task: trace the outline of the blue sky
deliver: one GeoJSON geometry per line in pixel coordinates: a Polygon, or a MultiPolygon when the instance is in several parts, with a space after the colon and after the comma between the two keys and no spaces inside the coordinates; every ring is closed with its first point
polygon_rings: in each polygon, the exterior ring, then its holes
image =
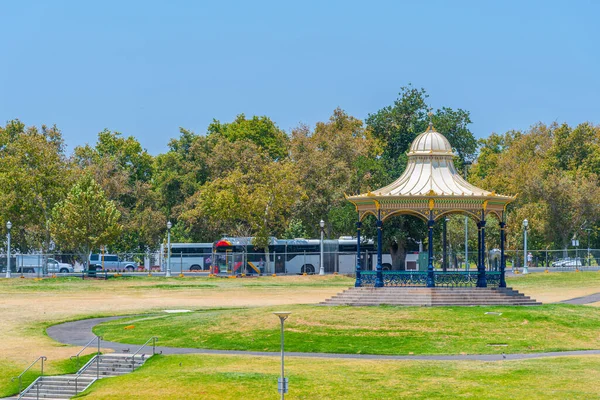
{"type": "Polygon", "coordinates": [[[266,115],[287,131],[301,123],[310,124],[327,119],[338,106],[360,119],[393,102],[401,86],[409,84],[427,89],[432,107],[464,108],[472,113],[472,130],[478,138],[513,129],[525,129],[538,121],[576,124],[585,121],[600,123],[600,28],[596,20],[600,12],[600,2],[590,1],[298,1],[248,2],[210,1],[4,1],[0,1],[0,124],[17,117],[28,125],[55,124],[63,131],[68,147],[95,142],[97,133],[105,128],[135,136],[153,155],[166,151],[169,138],[178,137],[180,125],[202,134],[213,118],[226,122],[240,113],[266,115]]]}

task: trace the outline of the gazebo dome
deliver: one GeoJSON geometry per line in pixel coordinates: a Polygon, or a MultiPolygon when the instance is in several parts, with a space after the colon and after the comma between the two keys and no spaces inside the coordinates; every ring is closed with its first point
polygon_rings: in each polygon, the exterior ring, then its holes
{"type": "Polygon", "coordinates": [[[416,137],[411,145],[407,154],[408,158],[406,169],[395,181],[384,187],[364,193],[347,197],[356,207],[361,219],[368,214],[381,215],[382,221],[396,214],[410,214],[419,216],[426,220],[430,218],[430,211],[434,212],[433,217],[437,219],[448,213],[459,213],[468,214],[479,220],[484,219],[486,214],[495,213],[500,219],[506,205],[515,199],[511,196],[504,196],[472,185],[461,176],[454,165],[454,156],[451,144],[444,135],[436,131],[430,122],[428,129],[416,137]]]}
{"type": "Polygon", "coordinates": [[[407,156],[422,155],[442,155],[453,156],[452,147],[446,137],[436,131],[431,124],[427,130],[416,137],[412,143],[407,156]]]}

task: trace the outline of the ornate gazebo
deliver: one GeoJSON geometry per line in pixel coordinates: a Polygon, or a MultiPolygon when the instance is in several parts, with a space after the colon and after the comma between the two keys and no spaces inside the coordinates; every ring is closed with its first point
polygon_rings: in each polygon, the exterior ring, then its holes
{"type": "Polygon", "coordinates": [[[347,200],[354,204],[358,213],[357,232],[357,246],[356,287],[367,286],[381,287],[386,286],[469,286],[486,287],[491,286],[506,287],[505,276],[505,215],[506,207],[515,197],[496,194],[474,186],[461,177],[454,166],[453,159],[454,155],[450,143],[443,135],[436,131],[430,121],[428,129],[417,137],[413,142],[408,153],[408,162],[405,172],[393,183],[380,189],[353,196],[347,196],[347,200]],[[426,221],[428,225],[428,266],[426,272],[390,271],[382,271],[382,231],[385,220],[393,216],[403,214],[413,215],[426,221]],[[434,271],[433,262],[433,229],[435,222],[449,214],[457,213],[470,216],[476,220],[478,229],[478,243],[477,274],[467,271],[434,271]],[[377,262],[376,271],[363,271],[361,267],[360,249],[362,220],[370,213],[377,218],[377,262]],[[489,272],[486,276],[485,264],[485,235],[486,217],[494,213],[500,221],[500,271],[489,272]]]}

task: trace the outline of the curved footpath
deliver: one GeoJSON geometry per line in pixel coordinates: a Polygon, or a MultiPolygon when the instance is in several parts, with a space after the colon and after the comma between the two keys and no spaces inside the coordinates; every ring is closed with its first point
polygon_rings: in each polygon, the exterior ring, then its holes
{"type": "Polygon", "coordinates": [[[587,304],[598,302],[600,302],[600,293],[596,293],[589,295],[575,298],[561,301],[561,303],[570,304],[582,305],[587,304]]]}
{"type": "MultiPolygon", "coordinates": [[[[389,360],[445,360],[449,361],[466,360],[491,361],[528,359],[563,356],[599,355],[600,350],[583,350],[579,351],[572,351],[520,354],[491,354],[469,355],[407,355],[403,356],[385,355],[351,354],[286,352],[286,356],[297,357],[308,357],[336,359],[366,359],[389,360]]],[[[83,346],[96,337],[92,331],[93,327],[104,322],[124,318],[128,316],[119,316],[117,317],[95,318],[59,324],[48,328],[47,333],[51,338],[61,343],[79,346],[83,346]]],[[[162,354],[206,354],[229,355],[267,356],[280,356],[280,352],[267,352],[184,348],[157,346],[156,352],[162,354]]],[[[101,347],[105,349],[111,349],[117,352],[134,352],[138,349],[139,345],[102,341],[101,347]]],[[[144,352],[152,351],[149,349],[144,352]]]]}

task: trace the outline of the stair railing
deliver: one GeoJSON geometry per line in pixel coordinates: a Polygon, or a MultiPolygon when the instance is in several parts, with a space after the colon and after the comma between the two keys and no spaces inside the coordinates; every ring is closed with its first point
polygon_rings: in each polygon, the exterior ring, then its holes
{"type": "Polygon", "coordinates": [[[139,354],[140,353],[142,349],[146,347],[151,340],[152,342],[152,355],[155,355],[156,343],[158,339],[158,337],[153,336],[146,341],[131,357],[132,359],[132,372],[135,368],[135,356],[139,354]]]}
{"type": "Polygon", "coordinates": [[[11,382],[18,378],[19,384],[19,398],[23,397],[22,396],[22,390],[21,392],[22,384],[22,379],[23,375],[39,361],[41,360],[41,374],[27,389],[30,387],[42,377],[43,377],[44,365],[44,361],[46,361],[48,357],[44,356],[40,356],[31,364],[19,375],[18,376],[11,379],[11,382]]]}
{"type": "Polygon", "coordinates": [[[97,355],[99,355],[100,351],[99,352],[100,346],[100,341],[103,339],[99,336],[96,336],[89,341],[76,355],[70,357],[71,360],[76,359],[77,361],[77,366],[79,369],[80,365],[80,354],[90,346],[94,341],[98,341],[97,350],[97,355]]]}
{"type": "MultiPolygon", "coordinates": [[[[83,373],[84,373],[95,361],[98,366],[99,355],[97,353],[97,355],[93,357],[76,373],[75,380],[75,384],[76,394],[78,394],[79,393],[78,388],[78,380],[83,373]]],[[[97,369],[97,380],[99,376],[98,369],[98,368],[97,369]]]]}

